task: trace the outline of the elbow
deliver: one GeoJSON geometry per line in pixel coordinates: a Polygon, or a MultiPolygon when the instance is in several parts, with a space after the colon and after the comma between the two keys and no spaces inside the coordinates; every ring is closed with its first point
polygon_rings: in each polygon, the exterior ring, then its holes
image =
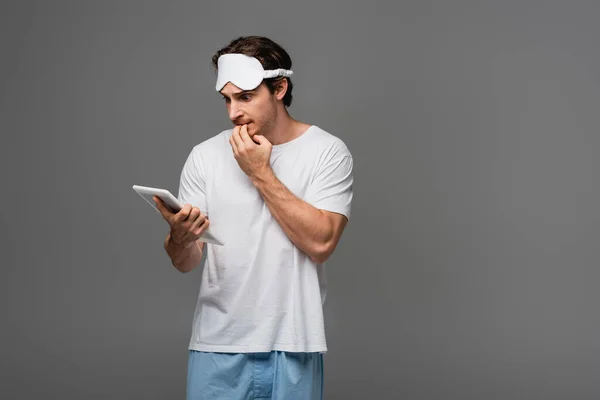
{"type": "Polygon", "coordinates": [[[312,261],[318,264],[322,264],[326,262],[329,258],[335,249],[335,245],[331,243],[324,243],[322,244],[316,245],[308,255],[312,261]]]}
{"type": "Polygon", "coordinates": [[[310,258],[314,263],[319,264],[323,264],[327,261],[328,257],[329,256],[311,256],[310,258]]]}
{"type": "Polygon", "coordinates": [[[328,260],[335,250],[339,241],[343,227],[332,222],[324,233],[326,233],[318,240],[313,240],[312,245],[308,254],[312,261],[318,264],[323,264],[328,260]]]}

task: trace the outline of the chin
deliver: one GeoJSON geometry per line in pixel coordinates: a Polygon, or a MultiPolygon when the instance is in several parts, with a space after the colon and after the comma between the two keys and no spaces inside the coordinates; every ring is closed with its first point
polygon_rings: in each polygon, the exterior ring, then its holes
{"type": "Polygon", "coordinates": [[[255,126],[250,126],[252,127],[248,127],[248,133],[251,138],[255,135],[259,133],[258,132],[254,127],[255,126]]]}

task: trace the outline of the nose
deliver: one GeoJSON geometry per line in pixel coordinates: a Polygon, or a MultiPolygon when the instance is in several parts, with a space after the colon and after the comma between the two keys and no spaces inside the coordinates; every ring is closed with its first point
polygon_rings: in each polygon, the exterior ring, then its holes
{"type": "Polygon", "coordinates": [[[240,118],[242,115],[242,111],[237,102],[233,101],[231,101],[229,105],[229,107],[228,111],[230,120],[233,122],[240,118]]]}

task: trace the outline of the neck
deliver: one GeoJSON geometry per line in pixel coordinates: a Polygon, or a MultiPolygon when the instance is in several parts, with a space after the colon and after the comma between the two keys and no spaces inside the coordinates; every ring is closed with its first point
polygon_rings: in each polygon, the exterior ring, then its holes
{"type": "Polygon", "coordinates": [[[285,143],[294,139],[301,134],[309,126],[296,120],[290,116],[286,108],[282,106],[283,107],[277,109],[275,120],[268,132],[264,132],[263,134],[273,145],[277,145],[285,143]]]}

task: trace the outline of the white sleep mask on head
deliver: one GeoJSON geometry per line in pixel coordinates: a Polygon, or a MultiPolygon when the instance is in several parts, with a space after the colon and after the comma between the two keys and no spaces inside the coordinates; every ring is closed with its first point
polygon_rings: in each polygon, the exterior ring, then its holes
{"type": "Polygon", "coordinates": [[[252,90],[258,87],[264,79],[279,77],[288,77],[292,75],[293,71],[285,69],[265,70],[258,59],[241,54],[225,54],[219,57],[218,62],[218,75],[216,85],[216,91],[220,92],[225,85],[229,82],[243,90],[252,90]]]}

